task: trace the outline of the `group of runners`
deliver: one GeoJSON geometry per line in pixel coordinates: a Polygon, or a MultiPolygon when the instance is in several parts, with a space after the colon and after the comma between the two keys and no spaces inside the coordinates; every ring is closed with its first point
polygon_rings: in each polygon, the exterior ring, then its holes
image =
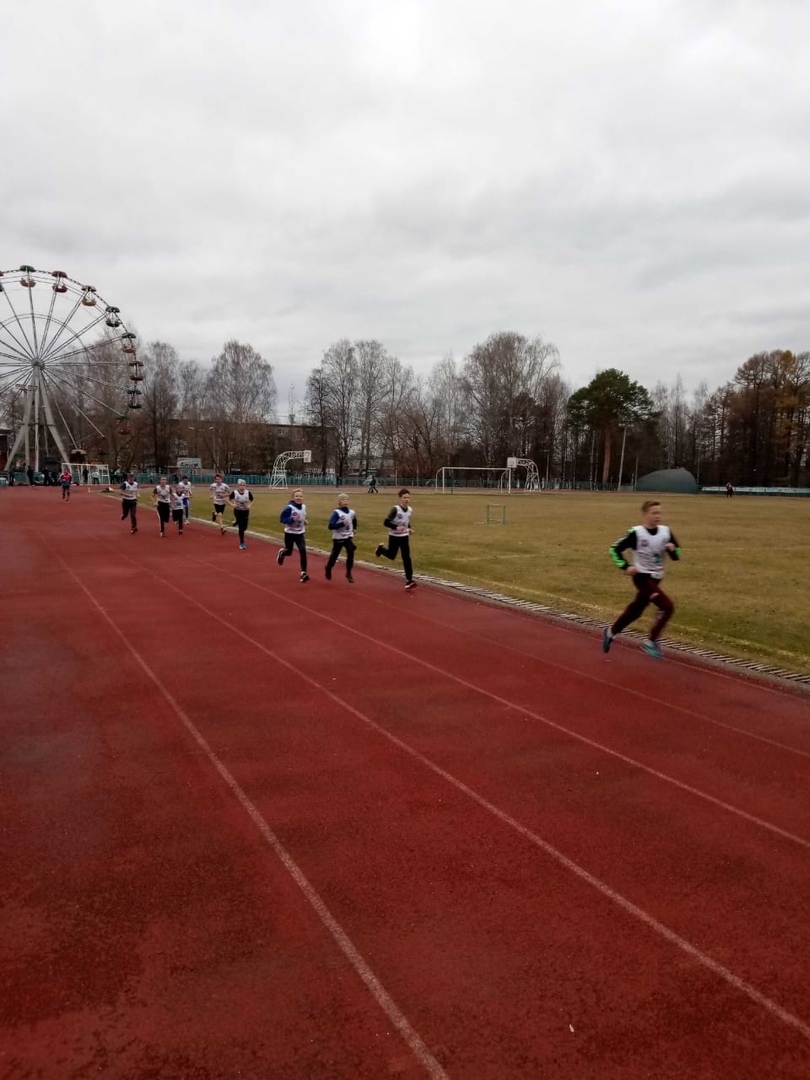
{"type": "MultiPolygon", "coordinates": [[[[674,604],[662,587],[665,557],[679,560],[680,548],[670,528],[662,523],[662,506],[656,499],[642,503],[642,523],[630,529],[609,548],[610,556],[616,566],[632,579],[636,595],[614,622],[602,631],[602,650],[609,654],[614,639],[639,618],[650,604],[656,611],[649,634],[642,642],[643,650],[654,659],[662,659],[660,636],[674,613],[674,604]],[[632,562],[625,555],[631,550],[632,562]]],[[[388,532],[388,543],[376,546],[375,557],[394,561],[401,556],[407,590],[415,587],[410,549],[412,511],[409,488],[402,487],[398,493],[398,500],[383,520],[388,532]]],[[[358,522],[347,493],[341,493],[328,521],[332,542],[332,549],[324,569],[326,581],[330,581],[341,554],[345,552],[345,577],[352,584],[358,522]]],[[[297,550],[301,583],[309,582],[306,540],[307,512],[303,489],[297,487],[278,518],[284,529],[284,545],[278,550],[277,561],[280,566],[297,550]]],[[[212,518],[224,535],[227,529],[224,519],[226,507],[231,504],[238,533],[240,550],[246,550],[246,534],[253,495],[244,479],[238,479],[235,490],[225,483],[221,474],[216,474],[209,491],[213,506],[212,518]]],[[[170,519],[176,523],[180,536],[188,519],[192,489],[187,476],[172,486],[164,475],[153,491],[153,500],[158,512],[161,538],[170,519]]],[[[132,534],[137,532],[138,484],[131,473],[122,484],[122,520],[130,519],[132,534]]]]}
{"type": "MultiPolygon", "coordinates": [[[[377,546],[375,556],[393,561],[401,556],[405,578],[405,588],[410,590],[416,586],[410,552],[411,519],[410,490],[403,487],[398,491],[398,500],[383,521],[388,533],[388,542],[377,546]]],[[[227,507],[231,505],[238,534],[240,551],[246,550],[246,536],[249,520],[250,504],[255,500],[244,479],[238,479],[235,489],[225,483],[222,474],[216,474],[210,488],[213,521],[224,535],[228,529],[224,517],[227,507]]],[[[352,573],[356,548],[354,537],[358,527],[357,513],[349,506],[349,495],[342,492],[327,524],[332,536],[332,549],[325,567],[325,580],[332,581],[332,571],[344,551],[347,583],[355,582],[352,573]]],[[[296,488],[279,517],[284,529],[284,545],[278,552],[277,561],[280,566],[296,549],[299,557],[300,582],[309,582],[306,540],[307,511],[302,488],[296,488]]],[[[171,485],[166,476],[162,476],[152,492],[153,503],[157,510],[160,536],[164,537],[170,521],[176,523],[179,536],[190,515],[190,501],[194,492],[187,476],[171,485]]],[[[138,532],[137,515],[139,486],[134,474],[129,474],[120,485],[122,496],[122,521],[129,520],[131,534],[138,532]]]]}

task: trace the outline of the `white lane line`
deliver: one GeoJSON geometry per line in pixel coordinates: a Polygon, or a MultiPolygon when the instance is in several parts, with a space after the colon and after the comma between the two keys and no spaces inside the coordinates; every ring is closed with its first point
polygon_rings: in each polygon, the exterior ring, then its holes
{"type": "MultiPolygon", "coordinates": [[[[285,606],[292,605],[372,644],[405,659],[509,709],[520,713],[566,736],[690,794],[748,822],[810,850],[810,841],[658,770],[531,710],[524,706],[485,689],[423,659],[415,656],[386,641],[374,637],[285,596],[283,598],[285,606]]],[[[149,570],[151,575],[208,614],[208,609],[168,580],[149,570]]],[[[280,595],[241,575],[226,570],[234,579],[248,583],[254,588],[278,597],[280,595]]],[[[210,568],[215,568],[215,564],[210,564],[201,559],[194,560],[210,568]]],[[[269,652],[280,664],[287,664],[281,658],[269,652]]],[[[245,636],[245,639],[263,649],[262,645],[245,636]]],[[[227,624],[234,633],[242,634],[237,628],[227,624]]]]}
{"type": "MultiPolygon", "coordinates": [[[[175,586],[172,582],[148,571],[152,575],[228,630],[312,687],[472,800],[627,913],[638,920],[776,1018],[798,1031],[810,1042],[810,1025],[784,1008],[629,900],[465,784],[298,668],[175,586]]],[[[486,694],[496,700],[503,701],[494,695],[486,694]]],[[[439,669],[432,668],[440,674],[446,674],[439,669]]]]}
{"type": "Polygon", "coordinates": [[[256,826],[265,841],[285,867],[368,990],[429,1076],[438,1080],[449,1080],[449,1076],[402,1012],[302,871],[278,839],[267,822],[182,708],[149,665],[67,563],[57,556],[64,567],[156,687],[191,735],[256,826]]]}
{"type": "MultiPolygon", "coordinates": [[[[707,723],[798,756],[810,758],[810,752],[706,715],[680,705],[670,700],[664,700],[638,690],[624,683],[618,683],[566,665],[551,661],[540,655],[510,646],[505,646],[500,642],[475,631],[464,630],[417,611],[414,616],[429,624],[490,645],[496,644],[501,651],[505,651],[519,657],[524,657],[544,666],[597,684],[653,704],[659,705],[707,723]]],[[[781,693],[782,698],[787,697],[784,691],[771,691],[781,693]]],[[[376,598],[370,598],[376,603],[383,603],[376,598]]],[[[719,673],[725,678],[732,678],[724,673],[719,673]]]]}

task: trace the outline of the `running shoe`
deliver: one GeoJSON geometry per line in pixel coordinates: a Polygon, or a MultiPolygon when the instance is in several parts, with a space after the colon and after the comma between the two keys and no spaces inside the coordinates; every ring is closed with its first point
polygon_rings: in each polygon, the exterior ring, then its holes
{"type": "Polygon", "coordinates": [[[611,631],[610,627],[606,627],[603,632],[602,647],[604,653],[608,653],[610,650],[614,636],[611,631]]]}
{"type": "Polygon", "coordinates": [[[376,549],[375,554],[376,557],[380,557],[385,549],[384,549],[383,545],[378,545],[376,549]]]}
{"type": "Polygon", "coordinates": [[[282,565],[286,554],[286,550],[282,548],[277,554],[277,564],[282,565]]]}
{"type": "Polygon", "coordinates": [[[354,583],[354,579],[351,573],[347,573],[346,578],[347,582],[350,583],[354,583]]]}
{"type": "Polygon", "coordinates": [[[642,643],[642,647],[649,656],[657,660],[661,660],[663,658],[661,650],[656,641],[648,639],[644,639],[642,643]]]}
{"type": "Polygon", "coordinates": [[[240,545],[240,550],[246,550],[246,544],[242,543],[240,545]]]}
{"type": "Polygon", "coordinates": [[[306,572],[302,572],[300,576],[300,581],[303,583],[310,581],[309,576],[306,572]]]}
{"type": "Polygon", "coordinates": [[[405,585],[405,589],[408,590],[415,588],[418,584],[413,580],[408,580],[405,585]]]}
{"type": "Polygon", "coordinates": [[[325,568],[325,576],[327,580],[331,581],[332,577],[332,572],[331,568],[327,565],[325,568]]]}

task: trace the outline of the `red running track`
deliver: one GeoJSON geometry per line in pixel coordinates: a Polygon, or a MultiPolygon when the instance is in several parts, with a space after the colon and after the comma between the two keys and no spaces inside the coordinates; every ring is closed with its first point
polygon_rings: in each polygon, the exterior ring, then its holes
{"type": "MultiPolygon", "coordinates": [[[[160,541],[154,514],[143,510],[137,536],[119,521],[117,500],[79,490],[65,506],[57,489],[0,489],[3,873],[0,1075],[10,1078],[380,1078],[749,1079],[810,1077],[810,698],[673,656],[659,664],[621,640],[605,658],[597,635],[424,586],[406,593],[402,574],[359,565],[349,586],[339,565],[331,584],[323,579],[323,558],[311,556],[311,582],[299,584],[297,566],[277,566],[273,544],[251,539],[246,550],[200,521],[160,541]]],[[[360,536],[361,550],[370,553],[379,537],[360,536]]]]}

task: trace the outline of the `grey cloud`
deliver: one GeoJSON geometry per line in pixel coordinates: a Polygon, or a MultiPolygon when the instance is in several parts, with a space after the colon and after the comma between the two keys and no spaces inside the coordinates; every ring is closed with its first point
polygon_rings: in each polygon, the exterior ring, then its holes
{"type": "Polygon", "coordinates": [[[802,52],[810,31],[810,8],[786,0],[764,6],[715,1],[701,5],[654,5],[638,0],[594,0],[552,11],[518,0],[509,15],[450,0],[409,0],[403,5],[253,2],[90,4],[80,21],[66,4],[43,0],[6,13],[0,57],[11,91],[0,103],[0,139],[14,154],[15,169],[0,174],[1,269],[30,261],[64,269],[110,295],[144,336],[172,342],[183,356],[207,360],[232,336],[250,342],[278,367],[280,397],[288,380],[301,387],[328,344],[340,337],[375,336],[422,372],[450,351],[458,358],[495,329],[540,333],[560,347],[564,375],[578,385],[599,367],[618,366],[637,378],[725,381],[749,355],[764,348],[810,348],[810,315],[805,305],[809,77],[802,52]]]}

